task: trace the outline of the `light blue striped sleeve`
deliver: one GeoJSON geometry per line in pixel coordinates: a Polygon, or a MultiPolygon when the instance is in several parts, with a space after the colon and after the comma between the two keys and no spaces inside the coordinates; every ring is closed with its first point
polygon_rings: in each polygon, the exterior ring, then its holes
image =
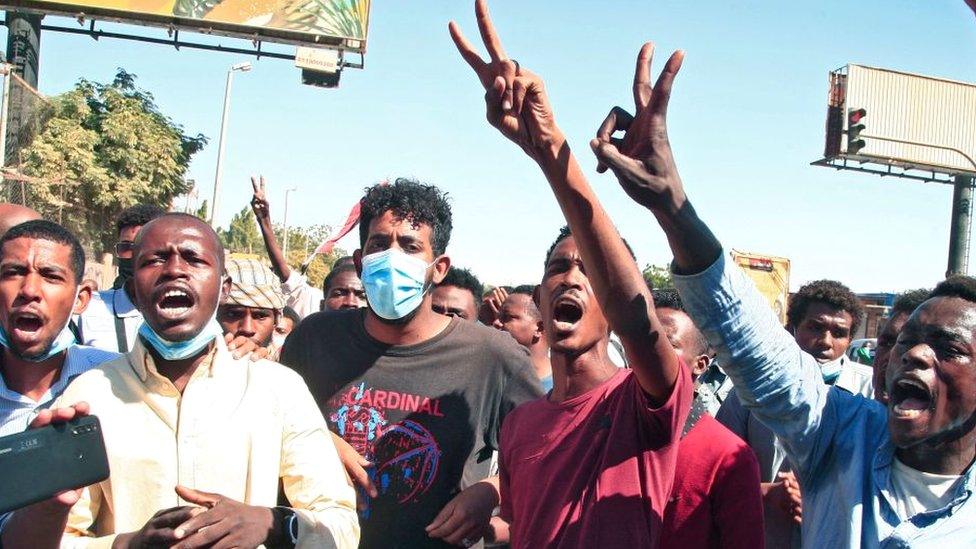
{"type": "Polygon", "coordinates": [[[674,274],[674,283],[689,314],[716,351],[720,363],[732,379],[739,399],[748,408],[781,439],[794,465],[802,472],[815,468],[832,436],[834,426],[823,424],[829,387],[823,382],[816,360],[800,350],[794,339],[780,324],[768,303],[737,265],[727,259],[724,251],[717,261],[701,273],[685,276],[674,274]]]}

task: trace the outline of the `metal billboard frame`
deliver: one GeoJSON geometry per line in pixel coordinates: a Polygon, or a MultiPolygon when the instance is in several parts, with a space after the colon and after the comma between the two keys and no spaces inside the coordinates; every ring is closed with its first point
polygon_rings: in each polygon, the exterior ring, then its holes
{"type": "Polygon", "coordinates": [[[258,27],[215,21],[204,21],[170,15],[163,15],[98,8],[80,10],[79,6],[66,2],[56,2],[29,0],[1,0],[0,9],[13,10],[44,15],[48,14],[75,18],[82,22],[86,19],[106,21],[167,29],[171,32],[179,30],[194,32],[202,34],[224,36],[251,40],[255,42],[266,41],[301,46],[330,48],[356,52],[365,54],[368,37],[368,25],[363,38],[335,37],[263,27],[258,27]]]}
{"type": "MultiPolygon", "coordinates": [[[[97,19],[87,19],[78,16],[79,28],[65,26],[41,24],[41,30],[88,36],[97,41],[102,38],[118,39],[170,46],[177,50],[185,48],[255,56],[258,59],[265,57],[274,59],[295,60],[295,54],[287,53],[264,49],[264,42],[256,37],[252,39],[253,49],[181,40],[180,29],[176,28],[167,29],[168,38],[163,38],[96,29],[97,19]]],[[[342,68],[365,69],[365,55],[359,52],[339,49],[340,55],[340,64],[342,68]],[[347,57],[351,54],[359,57],[351,60],[347,57]]],[[[0,22],[1,26],[8,26],[8,22],[5,16],[0,22]]],[[[110,21],[116,23],[131,24],[131,21],[110,21]]],[[[246,39],[238,36],[222,36],[233,39],[246,39]]],[[[190,32],[198,34],[204,34],[197,29],[190,32]]],[[[146,25],[148,28],[161,29],[163,28],[146,25]]]]}
{"type": "MultiPolygon", "coordinates": [[[[921,165],[900,159],[872,155],[841,153],[835,156],[826,156],[810,163],[810,165],[833,168],[839,170],[850,170],[882,176],[889,176],[945,184],[954,184],[956,176],[973,177],[976,173],[976,160],[965,152],[953,147],[909,141],[890,137],[860,133],[861,138],[892,142],[951,151],[961,156],[972,166],[972,170],[961,170],[931,165],[921,165]]],[[[890,72],[929,79],[963,84],[967,83],[944,78],[935,77],[888,69],[880,69],[890,72]]],[[[851,63],[830,72],[831,75],[846,76],[851,63]]],[[[846,84],[842,106],[846,109],[846,84]]],[[[857,65],[871,69],[877,68],[864,65],[857,65]]]]}

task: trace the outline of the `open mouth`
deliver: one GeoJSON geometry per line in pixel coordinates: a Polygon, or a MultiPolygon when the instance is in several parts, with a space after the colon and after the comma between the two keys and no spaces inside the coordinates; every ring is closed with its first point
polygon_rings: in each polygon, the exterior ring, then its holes
{"type": "Polygon", "coordinates": [[[156,304],[158,309],[164,316],[175,317],[184,314],[190,310],[194,304],[194,299],[187,291],[179,289],[173,289],[165,292],[156,304]]]}
{"type": "Polygon", "coordinates": [[[889,399],[892,406],[892,410],[896,416],[907,419],[914,419],[931,408],[933,399],[928,387],[920,381],[912,378],[900,378],[894,383],[889,399]]]}
{"type": "Polygon", "coordinates": [[[38,315],[31,313],[21,313],[16,316],[13,323],[13,329],[24,334],[35,334],[43,327],[44,321],[38,315]]]}
{"type": "Polygon", "coordinates": [[[581,305],[573,299],[561,298],[555,304],[553,308],[553,315],[554,325],[558,330],[563,331],[571,330],[580,320],[583,314],[583,310],[581,305]]]}

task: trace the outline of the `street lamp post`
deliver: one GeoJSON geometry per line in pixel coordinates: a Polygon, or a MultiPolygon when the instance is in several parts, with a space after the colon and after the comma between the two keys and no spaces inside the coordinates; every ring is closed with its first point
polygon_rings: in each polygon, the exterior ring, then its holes
{"type": "Polygon", "coordinates": [[[218,202],[219,194],[225,143],[225,136],[227,127],[233,76],[234,71],[249,72],[252,67],[250,62],[243,62],[231,66],[227,73],[224,102],[218,146],[218,155],[217,160],[212,204],[210,210],[209,220],[211,224],[215,223],[218,207],[218,202]]]}
{"type": "Polygon", "coordinates": [[[287,218],[288,212],[288,200],[290,192],[297,191],[297,186],[292,188],[286,189],[285,193],[284,208],[284,216],[283,220],[284,228],[284,236],[283,253],[286,263],[288,257],[289,227],[287,218]]]}

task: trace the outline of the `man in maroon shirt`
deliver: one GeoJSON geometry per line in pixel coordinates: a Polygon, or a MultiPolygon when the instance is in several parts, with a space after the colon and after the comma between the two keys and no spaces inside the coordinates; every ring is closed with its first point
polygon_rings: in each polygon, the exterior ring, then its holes
{"type": "MultiPolygon", "coordinates": [[[[664,526],[659,549],[706,548],[724,548],[761,549],[764,545],[763,511],[758,461],[748,445],[707,413],[704,401],[699,402],[697,393],[691,414],[686,422],[679,449],[673,490],[664,515],[664,526]]],[[[709,353],[707,341],[686,312],[676,291],[653,291],[656,312],[678,357],[690,367],[693,381],[707,368],[709,353]]]]}
{"type": "MultiPolygon", "coordinates": [[[[512,547],[656,547],[662,531],[662,519],[673,480],[679,437],[693,397],[689,372],[681,366],[654,311],[651,296],[632,255],[582,173],[555,119],[541,80],[506,57],[482,0],[476,4],[478,23],[491,60],[484,62],[452,21],[450,31],[460,52],[484,85],[488,121],[538,163],[551,186],[568,224],[547,255],[542,283],[536,295],[550,345],[554,386],[548,397],[524,404],[509,414],[502,427],[500,471],[503,517],[510,522],[512,547]],[[606,354],[610,329],[619,336],[632,369],[618,369],[606,354]]],[[[649,85],[649,49],[638,72],[635,93],[649,101],[654,93],[665,98],[674,72],[665,72],[655,89],[649,85]]],[[[657,100],[648,108],[662,114],[667,100],[657,100]]]]}

